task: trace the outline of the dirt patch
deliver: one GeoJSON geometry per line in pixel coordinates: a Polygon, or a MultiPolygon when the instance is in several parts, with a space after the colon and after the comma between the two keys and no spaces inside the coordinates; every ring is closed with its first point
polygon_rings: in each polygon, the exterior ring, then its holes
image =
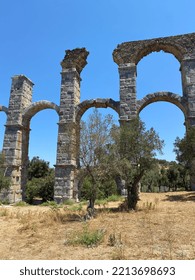
{"type": "Polygon", "coordinates": [[[79,260],[128,259],[195,259],[195,207],[194,192],[175,192],[173,193],[141,194],[138,206],[138,211],[128,212],[120,212],[109,209],[116,207],[118,203],[112,203],[103,207],[99,210],[96,218],[86,222],[82,221],[82,217],[85,210],[73,211],[67,208],[56,209],[51,207],[32,206],[18,207],[0,207],[0,221],[1,225],[0,230],[1,241],[0,246],[0,259],[47,259],[79,260]],[[104,234],[103,238],[100,244],[89,246],[82,245],[72,240],[82,234],[87,227],[88,232],[97,230],[101,230],[104,234]]]}

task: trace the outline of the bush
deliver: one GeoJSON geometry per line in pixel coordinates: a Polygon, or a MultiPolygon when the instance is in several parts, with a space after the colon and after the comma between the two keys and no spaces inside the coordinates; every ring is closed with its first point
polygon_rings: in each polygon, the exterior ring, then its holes
{"type": "Polygon", "coordinates": [[[27,205],[29,204],[24,201],[21,201],[17,202],[13,205],[15,206],[24,207],[25,206],[29,206],[27,205]]]}
{"type": "Polygon", "coordinates": [[[49,201],[53,200],[54,194],[54,177],[50,175],[51,176],[48,176],[44,178],[42,178],[39,190],[39,196],[42,198],[43,202],[49,201]]]}
{"type": "Polygon", "coordinates": [[[89,229],[88,225],[84,225],[82,232],[76,233],[76,235],[71,238],[71,239],[67,241],[68,244],[73,245],[83,245],[89,247],[96,246],[102,242],[104,237],[105,231],[101,229],[97,229],[91,230],[89,229]]]}
{"type": "Polygon", "coordinates": [[[45,202],[44,202],[40,205],[43,206],[47,206],[51,207],[56,208],[62,207],[63,206],[58,204],[54,201],[47,201],[45,202]]]}
{"type": "MultiPolygon", "coordinates": [[[[109,178],[103,180],[100,182],[98,182],[98,185],[96,191],[96,199],[100,200],[105,199],[112,195],[114,195],[117,193],[117,189],[116,182],[113,180],[109,178]]],[[[92,181],[90,180],[92,179],[87,176],[86,176],[83,181],[81,185],[80,192],[80,198],[83,199],[89,200],[92,196],[94,192],[93,185],[92,181]]]]}
{"type": "Polygon", "coordinates": [[[0,191],[3,190],[8,190],[10,186],[11,180],[10,182],[10,178],[4,176],[4,175],[0,173],[0,191]]]}
{"type": "Polygon", "coordinates": [[[41,198],[43,202],[49,201],[53,200],[54,192],[54,177],[51,175],[50,175],[43,178],[32,178],[32,180],[28,181],[26,189],[26,201],[31,204],[33,203],[34,198],[41,198]]]}
{"type": "Polygon", "coordinates": [[[27,182],[26,191],[26,201],[31,204],[33,203],[33,200],[34,198],[39,196],[39,187],[40,179],[34,178],[32,180],[27,182]]]}

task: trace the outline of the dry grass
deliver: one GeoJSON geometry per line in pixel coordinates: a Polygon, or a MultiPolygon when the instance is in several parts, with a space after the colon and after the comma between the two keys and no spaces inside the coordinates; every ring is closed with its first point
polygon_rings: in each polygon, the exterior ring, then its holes
{"type": "MultiPolygon", "coordinates": [[[[66,260],[71,259],[169,259],[194,259],[195,257],[195,192],[179,192],[175,193],[155,194],[141,194],[138,206],[138,211],[130,212],[118,212],[115,207],[115,211],[104,208],[99,212],[96,218],[84,223],[82,219],[85,210],[80,209],[76,211],[70,210],[68,207],[59,209],[57,208],[34,206],[16,207],[0,207],[0,221],[1,225],[0,230],[1,241],[0,246],[0,259],[62,259],[66,260]],[[87,227],[88,234],[103,232],[103,240],[94,246],[87,246],[82,242],[74,242],[75,236],[82,237],[83,231],[87,227]]],[[[118,203],[109,203],[109,207],[114,207],[118,203]]]]}

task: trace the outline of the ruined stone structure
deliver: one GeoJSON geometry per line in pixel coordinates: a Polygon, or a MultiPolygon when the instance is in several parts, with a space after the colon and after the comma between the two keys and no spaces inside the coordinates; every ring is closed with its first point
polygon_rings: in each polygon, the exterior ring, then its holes
{"type": "MultiPolygon", "coordinates": [[[[110,107],[118,113],[120,122],[128,121],[137,116],[145,106],[158,101],[166,101],[174,104],[181,109],[185,117],[185,122],[186,126],[195,126],[195,33],[184,35],[130,42],[123,43],[117,46],[113,53],[113,59],[118,64],[120,83],[120,94],[119,101],[115,101],[111,99],[93,99],[80,102],[80,73],[87,63],[88,52],[84,48],[80,49],[68,50],[62,62],[60,104],[58,105],[48,101],[41,101],[32,103],[32,94],[33,82],[23,75],[14,76],[12,80],[9,107],[0,106],[0,111],[6,112],[7,118],[3,147],[7,165],[6,172],[6,176],[12,177],[12,185],[9,193],[2,193],[0,197],[8,198],[10,202],[20,200],[25,197],[26,171],[28,159],[28,150],[30,126],[30,122],[33,116],[40,111],[49,108],[55,110],[59,116],[58,130],[57,153],[55,169],[55,201],[60,202],[67,198],[72,198],[77,196],[77,178],[76,174],[79,163],[78,155],[79,149],[79,144],[80,120],[85,111],[92,107],[103,108],[110,107]],[[180,63],[183,92],[182,97],[176,93],[166,92],[158,92],[146,95],[143,99],[137,101],[136,92],[136,69],[137,65],[142,58],[152,52],[161,50],[173,54],[180,63]]],[[[195,189],[195,176],[191,176],[192,188],[195,189]]]]}

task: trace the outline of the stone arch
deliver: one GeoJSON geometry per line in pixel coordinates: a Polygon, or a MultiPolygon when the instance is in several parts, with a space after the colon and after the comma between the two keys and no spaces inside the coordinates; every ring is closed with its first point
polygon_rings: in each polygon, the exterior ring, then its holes
{"type": "Polygon", "coordinates": [[[2,111],[6,113],[7,115],[8,113],[8,108],[4,106],[0,105],[0,111],[2,111]]]}
{"type": "Polygon", "coordinates": [[[187,120],[187,112],[183,99],[180,95],[172,93],[173,92],[157,92],[155,93],[146,95],[143,99],[137,101],[137,112],[138,114],[148,105],[155,102],[161,101],[165,101],[173,104],[177,106],[183,112],[185,120],[186,118],[187,120]]]}
{"type": "Polygon", "coordinates": [[[160,92],[173,92],[178,94],[182,97],[183,93],[181,74],[181,70],[180,72],[181,67],[180,63],[176,57],[172,53],[168,52],[160,51],[162,52],[153,52],[148,55],[143,57],[139,62],[136,68],[137,72],[136,81],[136,96],[137,100],[142,99],[145,95],[149,93],[160,92]]]}
{"type": "Polygon", "coordinates": [[[138,64],[141,59],[146,56],[152,53],[153,52],[157,52],[164,51],[165,53],[169,53],[175,56],[176,59],[181,63],[183,55],[184,52],[182,47],[176,44],[172,43],[167,43],[156,40],[157,41],[149,43],[145,46],[142,47],[144,48],[139,49],[135,55],[135,64],[138,64]]]}
{"type": "Polygon", "coordinates": [[[111,99],[112,98],[102,99],[99,98],[97,99],[86,100],[82,102],[77,106],[76,111],[76,122],[80,122],[80,120],[82,116],[88,109],[93,107],[98,108],[107,108],[107,107],[111,108],[117,112],[119,115],[119,105],[120,103],[111,99]]]}
{"type": "Polygon", "coordinates": [[[45,109],[52,109],[56,111],[59,116],[59,106],[58,106],[54,103],[49,101],[43,100],[41,101],[35,102],[33,103],[28,107],[24,110],[23,115],[23,124],[27,124],[31,119],[34,115],[41,111],[45,109]]]}
{"type": "Polygon", "coordinates": [[[123,43],[117,46],[113,53],[113,58],[115,62],[119,65],[123,65],[128,63],[132,63],[137,65],[140,60],[145,56],[151,53],[156,51],[158,52],[162,50],[169,53],[173,54],[180,63],[185,59],[188,59],[189,57],[194,55],[194,46],[193,48],[195,37],[195,33],[190,34],[174,36],[155,38],[156,39],[143,40],[128,42],[123,43]]]}
{"type": "Polygon", "coordinates": [[[30,122],[33,116],[39,112],[46,109],[52,109],[56,111],[59,116],[59,105],[58,107],[55,103],[44,100],[41,101],[35,102],[33,103],[24,110],[22,116],[22,122],[23,126],[22,133],[22,170],[21,174],[22,178],[22,188],[24,191],[24,198],[25,196],[25,189],[27,177],[27,165],[28,161],[29,145],[30,124],[30,122]]]}

